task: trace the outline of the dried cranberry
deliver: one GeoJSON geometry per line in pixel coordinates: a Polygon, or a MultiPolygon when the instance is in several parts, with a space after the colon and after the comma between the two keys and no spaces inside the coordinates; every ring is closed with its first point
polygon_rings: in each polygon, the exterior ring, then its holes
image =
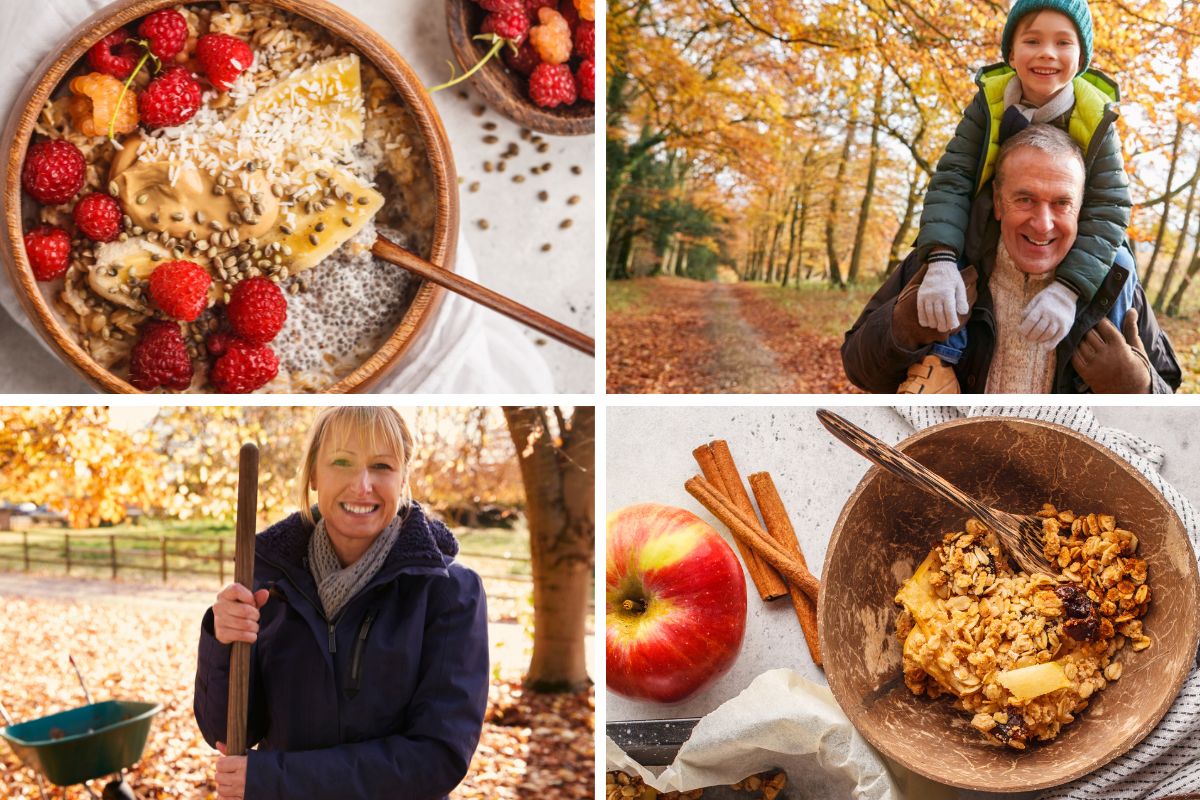
{"type": "Polygon", "coordinates": [[[990,732],[1005,744],[1009,744],[1013,739],[1023,743],[1030,737],[1031,733],[1021,713],[1014,708],[1010,706],[1006,709],[1007,719],[1006,723],[1000,723],[990,732]]]}
{"type": "Polygon", "coordinates": [[[1095,605],[1082,588],[1074,585],[1062,585],[1055,588],[1055,592],[1062,602],[1067,619],[1063,623],[1063,632],[1068,636],[1078,641],[1090,641],[1096,639],[1099,631],[1099,619],[1095,605]]]}

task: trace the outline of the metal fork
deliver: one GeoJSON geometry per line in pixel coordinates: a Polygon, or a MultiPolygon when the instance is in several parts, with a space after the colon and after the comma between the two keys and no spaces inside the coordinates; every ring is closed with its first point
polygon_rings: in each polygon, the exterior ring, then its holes
{"type": "Polygon", "coordinates": [[[835,437],[880,467],[916,486],[949,502],[970,514],[996,533],[1007,551],[1025,572],[1055,574],[1042,549],[1042,521],[1034,516],[1013,514],[988,506],[973,498],[947,480],[900,451],[875,437],[836,414],[822,408],[816,411],[819,420],[835,437]]]}

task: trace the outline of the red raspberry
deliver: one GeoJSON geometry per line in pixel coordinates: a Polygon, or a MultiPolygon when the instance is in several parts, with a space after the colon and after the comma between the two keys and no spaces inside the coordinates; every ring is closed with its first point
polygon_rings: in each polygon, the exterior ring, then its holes
{"type": "Polygon", "coordinates": [[[249,393],[261,387],[275,377],[278,371],[278,358],[268,345],[254,345],[234,337],[229,340],[226,351],[216,361],[210,373],[210,380],[214,388],[220,393],[249,393]]]}
{"type": "Polygon", "coordinates": [[[481,33],[494,33],[504,39],[520,44],[525,40],[529,29],[529,20],[524,11],[520,10],[494,13],[487,15],[481,25],[481,33]]]}
{"type": "Polygon", "coordinates": [[[218,332],[209,335],[205,341],[208,352],[215,356],[221,356],[227,351],[230,343],[237,338],[231,334],[223,332],[218,332]]]}
{"type": "Polygon", "coordinates": [[[31,230],[25,234],[24,240],[27,256],[36,279],[40,281],[49,281],[62,276],[68,268],[71,245],[70,237],[65,230],[49,225],[42,225],[31,230]]]}
{"type": "Polygon", "coordinates": [[[161,386],[169,389],[182,390],[189,388],[193,373],[193,366],[181,331],[176,323],[160,320],[148,320],[142,328],[141,337],[131,350],[129,383],[143,391],[149,391],[161,386]]]}
{"type": "Polygon", "coordinates": [[[226,91],[241,74],[252,65],[254,55],[252,50],[246,42],[226,34],[206,34],[197,41],[196,56],[209,80],[219,90],[226,91]]]}
{"type": "Polygon", "coordinates": [[[504,54],[505,60],[509,67],[520,74],[529,75],[542,60],[530,41],[526,40],[520,46],[518,52],[514,55],[509,48],[504,48],[504,54]]]}
{"type": "Polygon", "coordinates": [[[88,62],[94,70],[122,80],[128,77],[136,67],[139,56],[139,52],[134,42],[129,40],[131,35],[123,27],[105,36],[88,51],[88,62]]]}
{"type": "Polygon", "coordinates": [[[590,59],[585,59],[580,65],[576,73],[576,78],[579,97],[588,101],[594,102],[595,77],[594,62],[590,59]]]}
{"type": "Polygon", "coordinates": [[[545,7],[553,9],[557,9],[557,0],[524,0],[525,11],[531,20],[536,20],[538,17],[538,9],[545,7]]]}
{"type": "Polygon", "coordinates": [[[148,43],[148,48],[151,53],[162,61],[172,60],[185,46],[189,33],[186,19],[181,13],[173,9],[164,9],[148,15],[138,27],[138,32],[148,43]]]}
{"type": "Polygon", "coordinates": [[[147,126],[158,127],[179,125],[192,118],[201,105],[201,87],[189,71],[182,67],[174,67],[167,70],[154,79],[138,97],[138,105],[141,119],[147,126]]]}
{"type": "Polygon", "coordinates": [[[275,283],[264,277],[253,277],[236,284],[226,309],[226,313],[234,333],[252,345],[263,345],[273,340],[285,323],[287,316],[287,302],[281,290],[275,283]]]}
{"type": "Polygon", "coordinates": [[[525,0],[478,0],[479,4],[482,8],[490,13],[502,13],[520,11],[524,12],[525,6],[525,0]]]}
{"type": "Polygon", "coordinates": [[[155,306],[172,318],[185,321],[194,321],[206,307],[208,290],[211,284],[211,278],[208,272],[198,264],[187,261],[169,261],[161,264],[151,273],[149,284],[150,296],[155,306]]]}
{"type": "Polygon", "coordinates": [[[83,186],[86,168],[86,162],[80,150],[73,144],[65,140],[50,140],[36,143],[28,150],[22,174],[22,184],[28,193],[46,206],[63,203],[71,199],[83,186]]]}
{"type": "Polygon", "coordinates": [[[575,81],[567,64],[554,64],[542,63],[536,67],[530,77],[530,95],[534,102],[541,107],[552,108],[562,104],[570,105],[575,102],[577,95],[575,81]]]}
{"type": "Polygon", "coordinates": [[[122,209],[118,201],[108,194],[92,193],[80,198],[73,212],[75,224],[84,235],[96,242],[110,242],[118,238],[122,228],[122,209]]]}
{"type": "Polygon", "coordinates": [[[574,30],[573,36],[574,46],[573,56],[594,61],[594,22],[581,20],[574,30]]]}

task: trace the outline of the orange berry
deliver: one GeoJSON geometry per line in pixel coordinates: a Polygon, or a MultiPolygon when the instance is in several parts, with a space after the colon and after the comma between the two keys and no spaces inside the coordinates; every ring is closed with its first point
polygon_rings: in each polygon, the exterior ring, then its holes
{"type": "Polygon", "coordinates": [[[128,133],[138,126],[137,96],[132,89],[126,92],[117,109],[117,100],[122,90],[122,81],[97,71],[73,79],[68,86],[72,94],[68,107],[68,113],[75,128],[86,136],[107,136],[110,123],[115,115],[114,134],[128,133]]]}
{"type": "Polygon", "coordinates": [[[591,21],[595,20],[594,0],[574,0],[574,5],[581,19],[591,21]]]}
{"type": "Polygon", "coordinates": [[[544,63],[559,64],[569,61],[572,49],[572,38],[570,28],[565,18],[554,9],[542,7],[537,10],[540,24],[532,27],[529,32],[529,40],[544,63]]]}

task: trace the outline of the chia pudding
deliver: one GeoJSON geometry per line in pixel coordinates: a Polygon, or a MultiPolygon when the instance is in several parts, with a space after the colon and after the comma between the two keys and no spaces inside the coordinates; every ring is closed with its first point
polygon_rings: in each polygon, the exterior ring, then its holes
{"type": "Polygon", "coordinates": [[[420,283],[404,270],[371,256],[378,231],[422,257],[430,257],[434,224],[433,179],[417,126],[387,78],[346,43],[302,17],[262,4],[224,2],[181,5],[138,21],[96,46],[65,79],[40,114],[23,177],[27,192],[42,202],[26,202],[26,248],[44,296],[78,344],[99,364],[144,391],[317,392],[344,378],[375,352],[401,321],[420,283]],[[84,158],[82,187],[65,202],[49,202],[30,187],[34,147],[47,140],[72,144],[84,158]],[[47,233],[70,243],[63,273],[38,273],[55,249],[31,240],[31,233],[47,233]],[[120,218],[108,236],[97,233],[110,206],[120,218]],[[179,50],[168,58],[157,58],[157,29],[169,55],[173,34],[179,50]],[[140,57],[141,64],[125,78],[118,59],[140,57]],[[189,91],[199,99],[188,114],[189,91]]]}

